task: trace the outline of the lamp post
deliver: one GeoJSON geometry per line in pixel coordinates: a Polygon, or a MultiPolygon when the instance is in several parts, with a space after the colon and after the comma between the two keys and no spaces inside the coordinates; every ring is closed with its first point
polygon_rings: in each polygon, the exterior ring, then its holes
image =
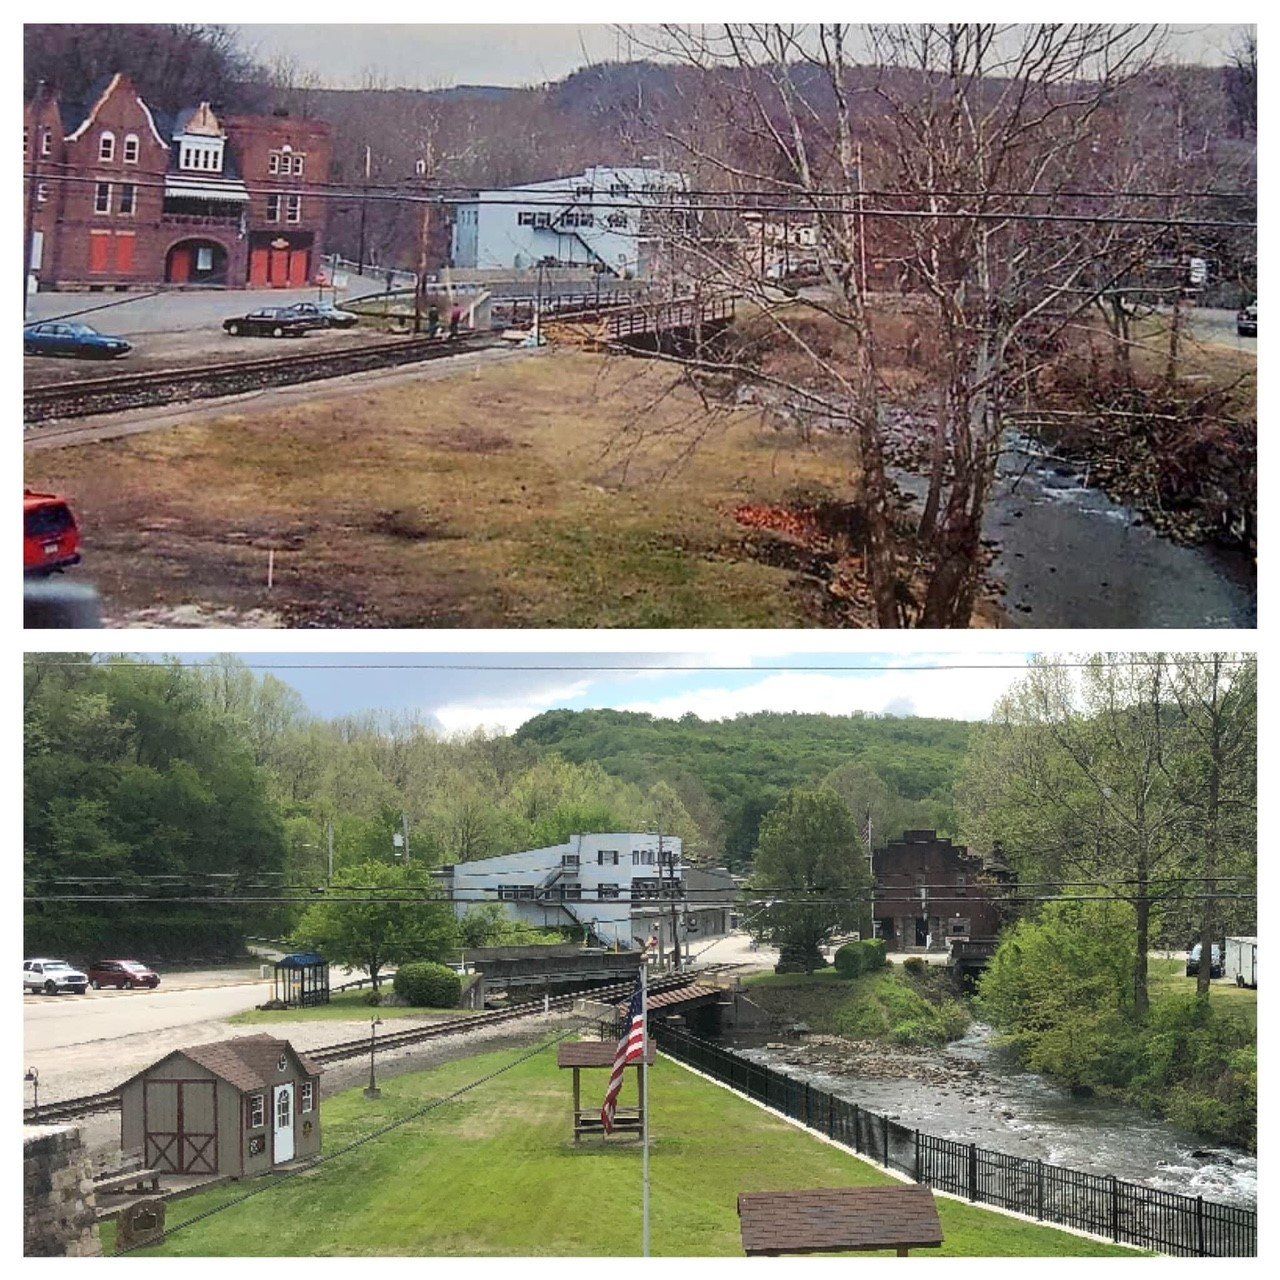
{"type": "Polygon", "coordinates": [[[382,1024],[382,1020],[376,1014],[371,1018],[370,1034],[369,1083],[363,1095],[370,1100],[380,1098],[380,1091],[376,1083],[375,1072],[376,1028],[382,1024]]]}
{"type": "Polygon", "coordinates": [[[39,1073],[37,1068],[28,1068],[24,1076],[24,1081],[32,1084],[33,1102],[33,1118],[34,1122],[39,1122],[39,1099],[38,1095],[39,1085],[39,1073]]]}

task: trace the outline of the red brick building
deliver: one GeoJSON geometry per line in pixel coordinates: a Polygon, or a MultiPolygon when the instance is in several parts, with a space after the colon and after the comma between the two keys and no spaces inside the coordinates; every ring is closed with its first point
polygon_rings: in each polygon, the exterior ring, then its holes
{"type": "Polygon", "coordinates": [[[328,124],[286,117],[217,116],[206,102],[170,117],[151,111],[128,76],[117,74],[84,106],[61,103],[48,91],[40,89],[24,111],[24,202],[26,267],[40,289],[124,289],[155,286],[296,287],[311,283],[320,267],[328,201],[308,191],[327,183],[333,148],[328,124]]]}
{"type": "Polygon", "coordinates": [[[994,938],[1008,912],[1007,891],[1015,884],[1011,870],[996,856],[984,859],[930,830],[910,830],[873,853],[873,874],[876,890],[874,913],[875,935],[887,940],[891,950],[943,950],[953,939],[994,938]]]}

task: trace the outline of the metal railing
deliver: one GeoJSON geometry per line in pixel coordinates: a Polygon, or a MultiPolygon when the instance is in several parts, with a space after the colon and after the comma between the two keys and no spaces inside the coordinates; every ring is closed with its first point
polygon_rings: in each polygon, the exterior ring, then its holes
{"type": "Polygon", "coordinates": [[[1206,1200],[1123,1181],[1113,1176],[1084,1173],[1035,1159],[1013,1156],[921,1132],[715,1044],[655,1021],[652,1032],[660,1050],[849,1148],[932,1188],[1108,1238],[1116,1242],[1175,1256],[1255,1257],[1257,1242],[1256,1209],[1206,1200]]]}

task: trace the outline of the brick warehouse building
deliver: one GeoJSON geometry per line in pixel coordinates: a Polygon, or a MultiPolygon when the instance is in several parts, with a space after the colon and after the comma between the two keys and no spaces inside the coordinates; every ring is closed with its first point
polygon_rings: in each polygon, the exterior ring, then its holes
{"type": "Polygon", "coordinates": [[[910,830],[873,853],[873,876],[877,891],[874,912],[875,935],[888,941],[891,951],[938,950],[946,948],[953,939],[994,938],[1009,912],[1007,893],[1016,883],[1012,872],[997,853],[985,859],[931,830],[910,830]]]}
{"type": "Polygon", "coordinates": [[[27,265],[40,289],[124,289],[155,286],[298,287],[313,281],[320,264],[328,202],[306,191],[327,182],[333,145],[327,123],[281,116],[217,116],[207,102],[168,117],[149,108],[128,76],[116,73],[83,108],[61,102],[43,86],[24,110],[24,214],[28,237],[27,265]]]}

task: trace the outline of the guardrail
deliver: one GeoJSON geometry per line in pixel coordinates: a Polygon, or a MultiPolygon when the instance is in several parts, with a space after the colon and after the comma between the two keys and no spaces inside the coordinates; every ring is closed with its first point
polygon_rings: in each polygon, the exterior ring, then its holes
{"type": "Polygon", "coordinates": [[[921,1132],[715,1044],[655,1021],[652,1032],[659,1049],[834,1141],[926,1185],[948,1193],[1157,1252],[1186,1257],[1251,1257],[1257,1255],[1257,1210],[1178,1194],[1032,1159],[1013,1156],[921,1132]]]}

